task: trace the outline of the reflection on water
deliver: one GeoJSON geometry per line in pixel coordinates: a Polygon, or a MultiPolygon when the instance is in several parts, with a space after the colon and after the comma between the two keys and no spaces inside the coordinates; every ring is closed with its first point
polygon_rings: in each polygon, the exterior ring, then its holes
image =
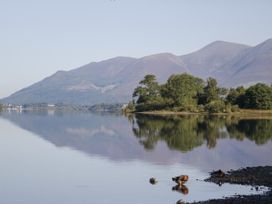
{"type": "Polygon", "coordinates": [[[187,195],[189,192],[189,190],[186,185],[176,185],[171,188],[173,189],[171,190],[176,191],[185,195],[187,195]]]}
{"type": "Polygon", "coordinates": [[[207,148],[211,149],[216,147],[217,140],[221,138],[229,138],[242,141],[246,138],[256,143],[254,144],[260,145],[265,144],[272,139],[272,120],[265,119],[259,120],[245,120],[247,119],[240,120],[231,117],[191,116],[184,117],[178,116],[171,117],[143,115],[136,115],[136,119],[132,119],[133,128],[132,129],[135,136],[139,138],[140,143],[148,150],[154,149],[155,146],[158,141],[165,141],[170,149],[174,149],[183,152],[191,151],[193,149],[206,143],[207,148]]]}
{"type": "Polygon", "coordinates": [[[55,112],[53,115],[46,112],[25,112],[20,114],[14,113],[2,113],[2,117],[11,121],[22,128],[32,132],[59,147],[69,147],[80,151],[90,155],[96,155],[108,158],[114,161],[130,161],[135,159],[164,165],[175,164],[180,162],[195,166],[206,171],[208,171],[219,168],[225,169],[267,164],[272,162],[266,155],[272,154],[271,142],[272,134],[272,120],[266,119],[251,120],[226,117],[190,116],[183,117],[179,116],[164,117],[160,116],[139,115],[127,117],[116,114],[101,114],[69,113],[55,112]],[[223,158],[224,164],[221,163],[223,158]]]}
{"type": "Polygon", "coordinates": [[[216,169],[235,169],[247,166],[271,165],[272,144],[271,140],[272,120],[265,119],[259,120],[251,120],[223,117],[190,116],[186,117],[168,117],[137,115],[128,118],[120,115],[104,114],[45,112],[24,112],[20,113],[0,113],[0,158],[1,162],[0,185],[0,203],[39,203],[63,203],[67,204],[82,203],[174,203],[178,200],[190,201],[207,199],[233,195],[238,192],[242,194],[257,193],[249,187],[225,184],[220,187],[214,184],[201,181],[208,176],[207,172],[216,169]],[[187,174],[190,178],[184,186],[175,186],[170,177],[181,174],[187,174]],[[159,182],[155,185],[151,185],[148,181],[153,176],[157,178],[159,182]]]}
{"type": "Polygon", "coordinates": [[[261,120],[240,120],[226,125],[228,131],[230,135],[230,138],[234,138],[240,140],[244,140],[242,139],[247,138],[253,141],[258,145],[266,144],[272,137],[272,120],[267,119],[263,119],[261,120]]]}

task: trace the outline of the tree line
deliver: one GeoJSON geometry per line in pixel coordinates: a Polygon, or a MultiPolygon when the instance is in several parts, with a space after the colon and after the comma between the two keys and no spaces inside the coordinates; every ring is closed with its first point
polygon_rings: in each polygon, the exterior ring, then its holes
{"type": "Polygon", "coordinates": [[[176,111],[201,112],[218,113],[236,112],[239,108],[248,109],[258,109],[267,110],[272,109],[272,87],[262,83],[258,83],[247,88],[242,86],[235,88],[229,88],[219,87],[215,78],[209,78],[205,81],[199,78],[186,73],[182,74],[174,74],[169,77],[165,84],[160,84],[158,83],[155,75],[146,75],[143,80],[140,81],[138,86],[133,93],[133,100],[128,104],[128,109],[139,112],[142,111],[167,110],[176,111]]]}

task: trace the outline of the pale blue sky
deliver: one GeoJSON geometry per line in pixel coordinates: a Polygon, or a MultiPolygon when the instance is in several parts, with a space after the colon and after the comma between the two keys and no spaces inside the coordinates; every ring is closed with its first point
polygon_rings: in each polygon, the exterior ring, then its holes
{"type": "Polygon", "coordinates": [[[255,45],[267,39],[272,37],[272,0],[266,0],[132,0],[0,0],[0,53],[1,57],[0,64],[1,71],[0,80],[0,98],[7,96],[15,91],[40,80],[58,70],[67,70],[78,67],[93,61],[97,61],[117,56],[125,56],[138,57],[161,52],[171,52],[178,55],[185,54],[194,51],[215,40],[220,40],[243,43],[250,45],[255,45]]]}

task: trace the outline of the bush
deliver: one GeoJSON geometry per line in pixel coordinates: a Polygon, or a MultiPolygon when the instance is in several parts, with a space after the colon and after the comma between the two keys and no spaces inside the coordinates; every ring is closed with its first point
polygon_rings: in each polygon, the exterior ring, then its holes
{"type": "Polygon", "coordinates": [[[191,112],[195,113],[200,111],[199,110],[197,106],[193,105],[188,105],[184,106],[174,107],[170,110],[177,112],[183,111],[186,112],[191,112]]]}
{"type": "Polygon", "coordinates": [[[205,110],[206,111],[210,113],[219,113],[224,112],[224,113],[228,111],[226,108],[225,102],[221,100],[217,100],[215,101],[211,101],[210,103],[206,104],[204,108],[205,110]]]}
{"type": "Polygon", "coordinates": [[[163,104],[137,104],[135,108],[137,112],[149,111],[160,110],[164,109],[165,107],[165,105],[163,104]]]}
{"type": "Polygon", "coordinates": [[[127,106],[123,109],[123,112],[128,113],[136,111],[135,110],[135,106],[133,102],[131,101],[130,101],[127,106]]]}
{"type": "Polygon", "coordinates": [[[231,107],[231,112],[238,112],[239,110],[239,106],[238,105],[234,105],[232,106],[231,107]]]}
{"type": "Polygon", "coordinates": [[[205,106],[201,104],[201,105],[198,106],[198,112],[204,112],[205,110],[205,106]]]}
{"type": "Polygon", "coordinates": [[[268,85],[260,83],[257,84],[250,87],[245,91],[244,100],[244,108],[259,109],[264,109],[269,110],[267,109],[272,109],[272,87],[269,87],[268,85]]]}

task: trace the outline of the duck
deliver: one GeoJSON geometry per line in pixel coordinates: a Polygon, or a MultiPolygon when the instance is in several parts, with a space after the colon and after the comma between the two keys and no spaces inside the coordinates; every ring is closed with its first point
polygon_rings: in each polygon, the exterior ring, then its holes
{"type": "Polygon", "coordinates": [[[188,181],[189,177],[188,175],[182,175],[174,177],[171,179],[176,182],[178,185],[182,185],[186,182],[188,181]]]}

